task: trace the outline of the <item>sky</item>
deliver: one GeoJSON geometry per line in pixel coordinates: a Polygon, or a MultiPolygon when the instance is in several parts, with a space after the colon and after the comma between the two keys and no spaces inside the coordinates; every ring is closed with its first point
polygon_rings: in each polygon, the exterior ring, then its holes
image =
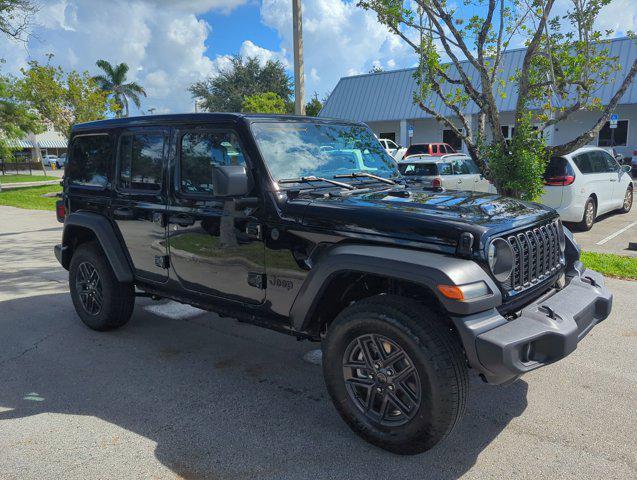
{"type": "MultiPolygon", "coordinates": [[[[262,61],[273,58],[281,61],[292,74],[292,35],[291,0],[36,0],[40,6],[27,44],[0,38],[0,70],[5,73],[16,73],[31,59],[46,63],[46,55],[53,53],[52,63],[96,74],[95,60],[104,59],[113,63],[126,62],[130,67],[129,78],[143,85],[149,96],[143,100],[142,110],[154,109],[154,113],[173,113],[194,111],[194,103],[187,89],[190,84],[216,74],[227,66],[230,55],[256,56],[262,61]]],[[[413,66],[417,59],[407,46],[378,22],[374,14],[357,7],[357,0],[302,0],[306,98],[316,93],[322,98],[333,89],[341,77],[368,72],[375,66],[388,70],[413,66]]],[[[601,14],[598,27],[616,30],[615,36],[623,35],[627,30],[637,30],[637,0],[614,0],[601,14]]],[[[567,0],[558,0],[557,11],[567,0]]]]}

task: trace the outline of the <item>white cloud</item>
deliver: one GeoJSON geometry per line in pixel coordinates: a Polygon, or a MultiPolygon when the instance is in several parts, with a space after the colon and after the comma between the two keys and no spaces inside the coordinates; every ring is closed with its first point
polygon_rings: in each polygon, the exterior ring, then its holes
{"type": "Polygon", "coordinates": [[[279,52],[273,51],[259,46],[248,40],[247,40],[242,43],[240,50],[240,54],[244,57],[256,57],[263,64],[270,60],[279,60],[287,68],[292,68],[292,66],[286,57],[287,50],[283,49],[279,52]]]}
{"type": "MultiPolygon", "coordinates": [[[[366,72],[370,70],[375,59],[381,62],[392,59],[399,64],[412,64],[415,58],[403,42],[396,40],[394,35],[378,22],[376,15],[357,6],[356,0],[304,0],[302,5],[304,60],[306,75],[306,91],[308,95],[316,91],[321,95],[333,89],[341,76],[366,72]]],[[[261,8],[261,17],[265,25],[275,29],[282,41],[281,45],[282,51],[292,52],[291,4],[289,0],[263,0],[261,8]]]]}
{"type": "Polygon", "coordinates": [[[9,42],[0,42],[0,58],[7,59],[2,71],[17,72],[30,58],[45,62],[47,53],[54,53],[52,63],[97,74],[96,60],[105,59],[113,63],[126,62],[130,67],[128,79],[144,85],[149,97],[143,100],[143,109],[156,108],[156,112],[172,112],[193,111],[194,104],[187,90],[188,85],[216,72],[228,64],[228,57],[222,56],[212,59],[206,56],[206,41],[212,27],[195,14],[211,10],[227,12],[248,0],[199,0],[191,1],[159,0],[112,0],[100,2],[97,9],[95,0],[54,0],[41,6],[28,48],[9,42]]]}

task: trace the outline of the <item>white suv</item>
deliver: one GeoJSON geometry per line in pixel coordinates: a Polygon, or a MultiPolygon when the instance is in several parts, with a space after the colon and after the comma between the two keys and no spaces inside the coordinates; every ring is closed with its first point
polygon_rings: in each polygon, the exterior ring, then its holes
{"type": "Polygon", "coordinates": [[[621,165],[604,149],[596,147],[583,147],[569,154],[551,159],[544,174],[545,188],[544,193],[539,202],[556,209],[563,221],[577,223],[581,230],[590,230],[597,216],[601,214],[616,210],[626,213],[631,209],[633,201],[633,184],[630,173],[630,167],[621,165]]]}
{"type": "Polygon", "coordinates": [[[392,140],[391,139],[379,138],[379,141],[388,154],[397,160],[403,156],[406,148],[399,145],[392,140]]]}

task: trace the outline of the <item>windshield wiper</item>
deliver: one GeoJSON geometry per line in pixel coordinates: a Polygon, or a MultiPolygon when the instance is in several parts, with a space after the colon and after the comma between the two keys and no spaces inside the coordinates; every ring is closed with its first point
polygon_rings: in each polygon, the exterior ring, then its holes
{"type": "Polygon", "coordinates": [[[347,174],[338,174],[333,177],[336,178],[370,178],[388,184],[392,185],[396,185],[398,183],[393,180],[375,175],[370,173],[364,172],[352,172],[347,174]]]}
{"type": "Polygon", "coordinates": [[[303,177],[277,180],[279,184],[301,183],[324,182],[350,190],[358,188],[350,184],[333,180],[327,179],[322,177],[310,176],[303,177]]]}

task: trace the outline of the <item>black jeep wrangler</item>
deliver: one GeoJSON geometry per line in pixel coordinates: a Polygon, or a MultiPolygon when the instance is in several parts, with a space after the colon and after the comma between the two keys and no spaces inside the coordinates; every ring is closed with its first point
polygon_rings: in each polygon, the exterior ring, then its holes
{"type": "Polygon", "coordinates": [[[468,369],[473,369],[487,382],[497,384],[513,381],[524,373],[556,361],[571,353],[591,328],[610,314],[612,299],[600,274],[583,268],[577,246],[552,209],[503,197],[458,191],[433,191],[407,184],[372,132],[363,124],[312,118],[230,114],[187,114],[108,120],[77,125],[73,128],[58,215],[64,226],[62,243],[55,248],[56,257],[69,272],[71,297],[82,321],[92,329],[107,330],[123,326],[131,316],[137,295],[172,299],[322,344],[324,378],[335,407],[351,428],[371,443],[396,453],[411,454],[428,450],[450,433],[461,417],[467,400],[468,369]]]}

